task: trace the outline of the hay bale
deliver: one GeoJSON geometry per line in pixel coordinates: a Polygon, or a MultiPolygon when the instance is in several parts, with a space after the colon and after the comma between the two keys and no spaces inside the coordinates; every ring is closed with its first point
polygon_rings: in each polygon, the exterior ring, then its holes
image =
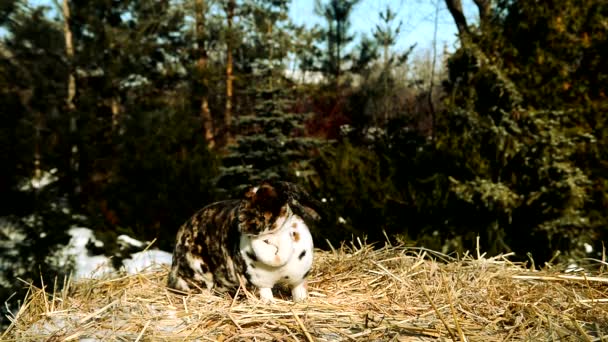
{"type": "Polygon", "coordinates": [[[459,260],[428,250],[389,246],[377,249],[361,244],[329,252],[318,251],[309,284],[310,298],[304,303],[292,304],[287,291],[274,303],[266,306],[244,289],[240,289],[234,299],[207,293],[183,296],[170,292],[165,286],[168,269],[144,271],[138,274],[99,280],[83,280],[72,284],[68,282],[60,292],[51,294],[32,286],[20,311],[13,317],[11,326],[2,335],[2,340],[26,341],[115,340],[142,341],[206,340],[215,341],[267,340],[296,341],[336,341],[369,340],[418,341],[445,339],[474,341],[501,340],[559,340],[608,341],[608,277],[600,271],[592,277],[583,275],[575,276],[549,270],[532,271],[504,256],[490,258],[466,256],[459,260]]]}

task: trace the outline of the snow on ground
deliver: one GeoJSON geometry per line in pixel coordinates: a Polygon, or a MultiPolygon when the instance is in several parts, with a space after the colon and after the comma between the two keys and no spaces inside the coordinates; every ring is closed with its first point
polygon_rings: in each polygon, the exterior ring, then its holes
{"type": "Polygon", "coordinates": [[[36,189],[41,189],[59,179],[56,175],[58,169],[54,168],[49,171],[42,171],[41,177],[33,177],[20,185],[19,189],[22,191],[28,191],[36,189]]]}
{"type": "Polygon", "coordinates": [[[135,239],[123,234],[118,236],[117,239],[120,245],[128,245],[141,248],[145,247],[146,245],[145,243],[135,239]]]}
{"type": "MultiPolygon", "coordinates": [[[[112,274],[116,272],[111,263],[110,258],[103,255],[97,255],[93,256],[89,255],[86,245],[90,241],[98,246],[103,245],[101,241],[97,240],[90,229],[82,227],[71,227],[68,232],[71,237],[70,242],[60,253],[65,263],[71,256],[75,262],[74,279],[89,278],[101,278],[112,274]]],[[[151,267],[166,264],[170,265],[172,260],[171,253],[155,249],[145,251],[132,254],[131,258],[123,260],[124,269],[127,273],[132,274],[151,267]]],[[[135,246],[145,246],[144,243],[122,234],[119,239],[135,246]]]]}
{"type": "Polygon", "coordinates": [[[132,254],[131,258],[123,260],[123,264],[125,271],[129,274],[134,274],[140,272],[145,269],[152,268],[156,267],[160,265],[170,265],[172,261],[172,254],[167,252],[154,249],[156,250],[149,250],[136,253],[132,254]]]}
{"type": "Polygon", "coordinates": [[[93,256],[89,255],[86,246],[90,240],[97,245],[102,242],[96,239],[93,233],[90,229],[82,227],[72,227],[67,231],[71,238],[68,244],[60,253],[66,260],[71,257],[74,259],[75,267],[73,275],[74,279],[87,278],[93,278],[102,277],[115,271],[111,264],[110,259],[102,255],[93,256]]]}

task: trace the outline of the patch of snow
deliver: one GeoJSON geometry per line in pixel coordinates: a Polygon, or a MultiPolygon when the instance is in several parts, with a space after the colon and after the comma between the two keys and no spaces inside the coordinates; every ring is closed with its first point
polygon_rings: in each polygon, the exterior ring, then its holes
{"type": "MultiPolygon", "coordinates": [[[[2,255],[0,255],[0,269],[12,269],[14,273],[18,275],[24,271],[21,263],[15,264],[14,259],[19,256],[19,251],[18,247],[22,244],[26,236],[17,224],[8,218],[0,217],[0,250],[2,250],[2,255]]],[[[0,272],[0,285],[9,288],[13,286],[14,279],[7,279],[7,274],[0,272]]]]}
{"type": "Polygon", "coordinates": [[[3,238],[0,242],[5,242],[9,241],[14,243],[22,241],[25,239],[25,235],[21,229],[16,225],[8,219],[0,217],[0,234],[3,238]]]}
{"type": "Polygon", "coordinates": [[[308,84],[317,84],[325,79],[323,73],[314,71],[309,71],[293,70],[289,68],[285,71],[285,76],[291,79],[308,84]]]}
{"type": "Polygon", "coordinates": [[[32,324],[27,331],[33,333],[35,332],[41,336],[47,335],[51,335],[59,330],[67,328],[75,324],[76,319],[72,317],[56,317],[50,316],[41,319],[32,324]]]}
{"type": "Polygon", "coordinates": [[[347,124],[342,124],[344,125],[340,125],[339,130],[340,130],[340,134],[344,136],[348,135],[348,134],[354,130],[354,129],[351,125],[347,124]]]}
{"type": "Polygon", "coordinates": [[[27,226],[31,227],[35,226],[37,222],[40,218],[37,214],[32,214],[25,216],[22,220],[27,226]]]}
{"type": "MultiPolygon", "coordinates": [[[[79,316],[62,315],[43,317],[36,322],[34,322],[27,330],[29,336],[47,336],[60,335],[65,333],[65,331],[70,331],[76,329],[81,325],[78,320],[84,318],[79,316]]],[[[111,334],[115,332],[105,329],[99,329],[94,331],[81,334],[77,339],[80,342],[99,342],[107,340],[107,336],[113,335],[111,334]]],[[[136,340],[134,333],[125,332],[120,336],[125,340],[136,340]]]]}
{"type": "Polygon", "coordinates": [[[54,174],[56,174],[58,169],[54,168],[49,171],[43,171],[40,177],[34,177],[23,183],[19,188],[22,191],[29,191],[35,189],[41,189],[50,184],[58,180],[58,177],[54,174]]]}
{"type": "Polygon", "coordinates": [[[386,136],[386,132],[387,131],[382,128],[374,126],[366,128],[363,133],[364,133],[365,138],[370,141],[375,141],[385,136],[386,136]]]}
{"type": "Polygon", "coordinates": [[[105,256],[101,255],[93,256],[84,256],[80,255],[76,260],[76,273],[74,276],[75,279],[88,278],[101,278],[108,275],[115,273],[116,270],[113,268],[110,262],[110,259],[105,256]]]}
{"type": "Polygon", "coordinates": [[[120,245],[125,247],[130,246],[141,248],[145,247],[146,245],[145,243],[135,239],[123,234],[124,235],[119,235],[117,238],[118,242],[120,245]]]}
{"type": "MultiPolygon", "coordinates": [[[[86,247],[90,242],[100,249],[104,246],[103,242],[95,238],[94,233],[90,228],[73,226],[67,232],[70,236],[69,243],[48,256],[48,261],[60,267],[74,266],[74,272],[72,276],[74,280],[85,278],[100,278],[115,274],[117,270],[113,267],[110,258],[103,255],[91,255],[86,247]]],[[[130,258],[123,260],[123,269],[129,274],[134,274],[146,269],[161,265],[172,265],[172,253],[154,249],[132,254],[130,258]]],[[[19,228],[8,220],[0,217],[0,247],[6,250],[6,255],[13,256],[17,252],[14,246],[24,240],[25,236],[19,228]]],[[[146,247],[147,243],[137,240],[126,235],[122,235],[118,237],[119,243],[140,248],[146,247]]],[[[33,215],[28,220],[31,225],[37,219],[33,215]]],[[[4,262],[0,258],[0,265],[4,262]]]]}
{"type": "MultiPolygon", "coordinates": [[[[56,253],[57,262],[61,267],[71,262],[74,262],[74,273],[73,277],[75,280],[83,278],[101,278],[113,274],[117,271],[112,265],[110,258],[103,255],[90,255],[86,247],[88,243],[92,243],[98,247],[103,247],[103,242],[96,239],[92,230],[82,227],[73,227],[68,230],[68,233],[71,237],[70,242],[62,249],[56,253]]],[[[161,250],[153,249],[132,254],[129,259],[124,259],[122,269],[129,274],[134,274],[146,269],[162,265],[171,265],[172,261],[172,254],[161,250]]],[[[146,243],[137,240],[126,235],[120,235],[117,240],[124,245],[129,245],[137,247],[145,247],[146,243]]]]}
{"type": "Polygon", "coordinates": [[[575,263],[572,263],[568,265],[564,272],[567,273],[577,272],[584,271],[584,269],[580,267],[575,263]]]}
{"type": "Polygon", "coordinates": [[[71,217],[73,220],[80,221],[86,221],[87,219],[87,217],[83,215],[79,214],[75,214],[71,215],[71,217]]]}
{"type": "Polygon", "coordinates": [[[67,231],[71,238],[69,242],[59,253],[61,258],[60,263],[66,263],[73,258],[75,268],[73,277],[74,279],[87,278],[96,278],[105,276],[115,272],[108,257],[102,255],[90,256],[86,247],[87,243],[91,240],[96,245],[99,241],[94,236],[93,231],[87,228],[81,227],[72,227],[67,231]]]}
{"type": "Polygon", "coordinates": [[[154,249],[156,250],[149,250],[136,253],[132,254],[130,259],[123,259],[123,264],[125,271],[129,274],[134,274],[140,272],[145,269],[152,268],[163,265],[171,265],[172,261],[172,254],[165,251],[154,249]]]}

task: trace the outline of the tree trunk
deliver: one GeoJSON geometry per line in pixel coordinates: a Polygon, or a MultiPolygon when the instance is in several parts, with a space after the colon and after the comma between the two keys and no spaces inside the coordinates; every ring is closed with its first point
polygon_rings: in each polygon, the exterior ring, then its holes
{"type": "Polygon", "coordinates": [[[73,41],[72,34],[69,22],[71,17],[69,7],[68,0],[63,0],[62,4],[62,8],[64,20],[64,25],[63,25],[66,50],[66,56],[68,60],[69,69],[68,74],[68,90],[67,94],[66,103],[68,110],[74,110],[75,108],[73,101],[75,96],[76,90],[75,78],[73,72],[72,67],[72,63],[74,55],[73,41]]]}
{"type": "MultiPolygon", "coordinates": [[[[74,73],[74,52],[72,32],[70,25],[71,15],[68,0],[63,0],[62,3],[63,25],[66,54],[68,69],[68,86],[66,100],[66,109],[69,120],[69,130],[70,136],[74,136],[77,131],[77,122],[75,114],[75,109],[74,100],[76,92],[76,83],[74,73]]],[[[78,175],[78,164],[79,166],[77,155],[79,151],[77,145],[72,145],[69,152],[70,158],[69,171],[74,175],[78,175]]],[[[78,186],[76,186],[75,192],[78,191],[78,186]]],[[[72,179],[77,180],[78,176],[72,179]]]]}
{"type": "Polygon", "coordinates": [[[461,0],[445,0],[447,6],[456,24],[461,40],[463,36],[469,33],[466,18],[463,11],[461,0]]]}
{"type": "Polygon", "coordinates": [[[43,128],[43,115],[40,111],[36,111],[35,118],[35,131],[34,154],[34,179],[39,180],[42,178],[41,163],[41,132],[43,128]]]}
{"type": "Polygon", "coordinates": [[[226,94],[225,105],[224,120],[225,142],[230,144],[231,136],[232,114],[233,92],[233,40],[232,30],[235,5],[235,0],[229,0],[225,8],[226,13],[228,34],[226,56],[226,94]]]}
{"type": "Polygon", "coordinates": [[[339,88],[341,72],[341,51],[343,43],[342,40],[342,29],[341,24],[339,20],[337,20],[337,26],[336,35],[337,39],[336,48],[336,75],[335,73],[336,83],[337,87],[339,88]]]}
{"type": "MultiPolygon", "coordinates": [[[[485,66],[505,85],[505,89],[509,92],[515,109],[521,105],[523,98],[515,85],[508,76],[504,74],[500,68],[490,61],[486,54],[473,40],[467,26],[466,19],[463,12],[460,0],[445,0],[447,6],[457,26],[462,47],[468,50],[475,57],[479,64],[485,66]]],[[[485,21],[486,25],[490,14],[491,6],[491,1],[477,0],[475,2],[479,9],[480,13],[480,17],[485,16],[485,21]]]]}
{"type": "MultiPolygon", "coordinates": [[[[466,18],[463,11],[461,0],[445,0],[447,6],[456,24],[460,36],[462,37],[463,34],[468,34],[469,32],[466,18]]],[[[480,20],[480,25],[482,29],[486,26],[489,19],[491,15],[491,8],[492,0],[473,0],[476,5],[477,6],[480,20]]]]}
{"type": "Polygon", "coordinates": [[[196,39],[198,48],[198,59],[196,64],[198,73],[199,81],[203,87],[201,98],[200,115],[202,123],[203,135],[208,147],[212,149],[215,145],[215,135],[212,115],[209,108],[208,99],[208,91],[207,68],[208,57],[205,45],[205,13],[207,9],[205,0],[195,0],[196,35],[196,39]]]}
{"type": "Polygon", "coordinates": [[[120,102],[118,96],[113,96],[110,101],[110,104],[112,116],[112,130],[115,131],[118,129],[119,122],[120,116],[120,102]]]}
{"type": "Polygon", "coordinates": [[[479,11],[480,25],[483,29],[487,24],[491,14],[491,5],[492,1],[490,0],[473,0],[476,5],[477,6],[479,11]]]}
{"type": "Polygon", "coordinates": [[[435,73],[437,54],[437,38],[439,18],[439,3],[437,3],[435,10],[434,25],[432,45],[432,59],[431,64],[430,83],[428,95],[428,102],[431,118],[431,138],[434,145],[436,142],[436,113],[435,109],[433,96],[433,92],[435,85],[434,79],[435,77],[435,73]]]}

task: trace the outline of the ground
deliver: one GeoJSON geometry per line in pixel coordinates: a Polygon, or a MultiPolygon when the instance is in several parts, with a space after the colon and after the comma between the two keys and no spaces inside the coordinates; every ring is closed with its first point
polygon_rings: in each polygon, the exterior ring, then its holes
{"type": "Polygon", "coordinates": [[[448,340],[485,341],[526,340],[601,341],[608,340],[608,274],[602,272],[606,262],[598,262],[595,273],[560,273],[560,267],[548,265],[542,270],[530,270],[523,264],[510,262],[506,256],[488,258],[483,255],[466,256],[457,260],[443,254],[423,249],[389,245],[379,248],[357,243],[334,251],[316,251],[315,265],[309,283],[310,298],[304,303],[294,304],[286,291],[275,304],[265,305],[258,301],[255,294],[240,288],[235,298],[205,293],[184,296],[170,292],[165,286],[168,269],[166,265],[132,274],[125,273],[100,279],[83,279],[67,285],[56,293],[48,293],[42,289],[32,287],[23,307],[12,319],[13,323],[0,339],[24,341],[49,339],[54,341],[75,340],[99,341],[105,340],[171,341],[175,340],[216,341],[267,340],[296,341],[337,341],[370,340],[417,341],[448,340]]]}

